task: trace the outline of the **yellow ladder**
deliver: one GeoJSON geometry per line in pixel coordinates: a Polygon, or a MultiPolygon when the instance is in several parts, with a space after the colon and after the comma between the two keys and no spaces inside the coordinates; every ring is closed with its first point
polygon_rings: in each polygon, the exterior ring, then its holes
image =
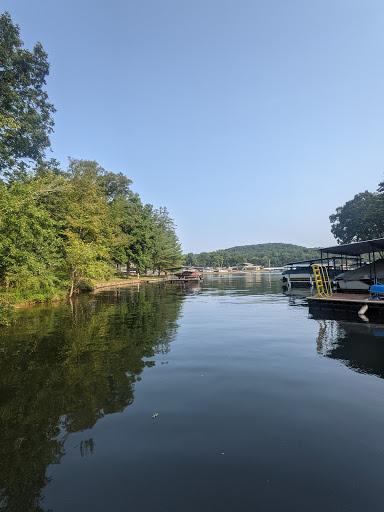
{"type": "Polygon", "coordinates": [[[311,265],[313,272],[315,285],[316,285],[317,292],[319,296],[332,296],[332,287],[328,272],[328,270],[326,266],[318,264],[311,265]]]}

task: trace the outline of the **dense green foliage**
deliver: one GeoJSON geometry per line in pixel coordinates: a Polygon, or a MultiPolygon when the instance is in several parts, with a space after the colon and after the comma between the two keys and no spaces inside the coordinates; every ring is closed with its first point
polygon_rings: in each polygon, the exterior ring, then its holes
{"type": "Polygon", "coordinates": [[[0,173],[0,294],[0,302],[5,296],[14,300],[42,300],[68,291],[70,296],[91,280],[107,279],[112,275],[117,265],[125,265],[129,268],[135,267],[140,273],[150,270],[160,272],[180,266],[182,257],[173,222],[165,208],[156,209],[150,205],[142,203],[139,196],[130,189],[131,182],[124,174],[107,171],[94,161],[70,159],[68,169],[61,169],[56,160],[44,161],[44,151],[49,145],[49,135],[53,126],[51,115],[54,110],[43,87],[48,70],[47,57],[41,45],[37,44],[31,53],[24,49],[17,27],[6,12],[0,18],[0,173]]]}
{"type": "Polygon", "coordinates": [[[289,262],[319,257],[316,249],[307,248],[291,244],[279,243],[264,243],[266,244],[247,245],[234,247],[222,250],[210,252],[204,252],[197,254],[190,253],[186,257],[186,262],[190,265],[215,267],[224,266],[236,266],[247,262],[248,263],[265,266],[281,266],[289,262]]]}
{"type": "Polygon", "coordinates": [[[143,273],[149,269],[161,272],[181,264],[180,247],[175,234],[173,223],[165,208],[155,209],[151,206],[142,204],[139,197],[129,189],[130,181],[122,174],[107,172],[94,161],[71,160],[67,170],[61,171],[44,167],[27,179],[1,183],[0,206],[0,282],[6,291],[19,294],[17,298],[42,299],[53,295],[62,289],[68,289],[70,296],[85,283],[110,278],[117,264],[133,266],[143,273]]]}
{"type": "Polygon", "coordinates": [[[37,43],[31,51],[25,49],[21,40],[18,26],[13,24],[8,13],[2,13],[0,17],[0,135],[1,139],[0,150],[0,173],[8,174],[18,172],[25,172],[28,160],[35,162],[43,159],[44,150],[50,146],[49,135],[53,127],[52,114],[55,108],[49,103],[47,94],[44,88],[49,70],[47,56],[41,44],[37,43]]]}
{"type": "Polygon", "coordinates": [[[343,206],[336,208],[336,213],[330,216],[331,230],[333,234],[339,243],[349,243],[364,240],[384,237],[384,182],[379,184],[377,191],[373,193],[368,191],[362,192],[354,196],[353,200],[347,201],[343,206]]]}
{"type": "Polygon", "coordinates": [[[0,403],[0,510],[10,512],[46,511],[41,494],[48,481],[46,472],[48,465],[58,463],[68,450],[83,457],[90,456],[95,448],[92,438],[85,431],[79,446],[65,443],[68,434],[87,430],[106,415],[123,410],[134,402],[135,382],[141,379],[143,369],[154,365],[154,354],[166,353],[175,333],[183,299],[180,288],[169,291],[166,287],[154,284],[136,290],[126,289],[117,293],[105,293],[89,298],[80,298],[71,305],[41,306],[16,313],[17,320],[0,330],[0,387],[2,391],[0,403]]]}

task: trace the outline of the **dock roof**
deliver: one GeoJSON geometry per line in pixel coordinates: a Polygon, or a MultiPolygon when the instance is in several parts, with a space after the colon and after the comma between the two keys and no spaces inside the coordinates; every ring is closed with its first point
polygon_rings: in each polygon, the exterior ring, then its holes
{"type": "Polygon", "coordinates": [[[320,249],[322,253],[333,254],[347,255],[354,256],[359,256],[363,254],[371,253],[375,251],[384,251],[384,238],[379,238],[370,240],[355,242],[349,244],[345,244],[327,247],[320,249]]]}
{"type": "Polygon", "coordinates": [[[321,262],[328,259],[331,260],[336,259],[334,260],[338,260],[342,258],[339,256],[334,257],[330,256],[328,258],[324,257],[323,258],[319,257],[320,258],[315,258],[304,260],[296,261],[287,263],[283,266],[292,266],[302,264],[306,264],[310,265],[314,263],[321,262]]]}

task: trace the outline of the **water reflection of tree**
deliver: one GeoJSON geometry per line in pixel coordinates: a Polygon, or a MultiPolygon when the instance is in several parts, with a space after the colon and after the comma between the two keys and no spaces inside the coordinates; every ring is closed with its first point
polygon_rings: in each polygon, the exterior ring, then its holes
{"type": "Polygon", "coordinates": [[[384,326],[380,326],[354,322],[346,322],[334,320],[319,319],[319,333],[317,339],[317,351],[324,356],[341,361],[348,367],[358,372],[374,375],[384,379],[384,326]]]}
{"type": "MultiPolygon", "coordinates": [[[[49,464],[57,463],[64,454],[64,439],[66,434],[92,427],[104,415],[123,410],[134,401],[134,384],[146,366],[155,364],[149,359],[157,352],[166,352],[177,328],[177,321],[181,308],[182,295],[180,291],[173,293],[161,286],[151,285],[137,291],[121,290],[78,301],[73,306],[43,307],[22,312],[14,324],[0,331],[0,424],[1,428],[0,449],[0,510],[16,512],[40,511],[41,490],[46,484],[46,469],[49,464]]],[[[89,440],[82,447],[84,454],[92,453],[94,442],[89,440]]]]}

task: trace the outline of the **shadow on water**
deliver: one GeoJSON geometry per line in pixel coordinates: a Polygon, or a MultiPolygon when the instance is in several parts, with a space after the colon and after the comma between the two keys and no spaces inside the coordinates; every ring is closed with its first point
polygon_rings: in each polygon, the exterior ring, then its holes
{"type": "MultiPolygon", "coordinates": [[[[384,325],[367,323],[355,313],[344,311],[320,310],[309,308],[310,318],[317,321],[319,325],[319,331],[316,342],[318,353],[329,358],[339,360],[349,368],[360,373],[374,375],[384,379],[384,325]]],[[[306,298],[316,292],[307,288],[284,289],[284,294],[288,297],[289,305],[297,307],[309,307],[306,298]]]]}
{"type": "MultiPolygon", "coordinates": [[[[127,289],[105,292],[91,298],[85,297],[78,300],[73,306],[39,307],[19,312],[11,326],[0,329],[0,423],[1,427],[0,450],[0,510],[10,512],[42,511],[40,504],[42,488],[47,484],[46,471],[48,465],[58,463],[65,454],[64,444],[67,434],[90,428],[103,416],[123,410],[134,402],[134,387],[144,368],[156,364],[150,359],[157,353],[167,352],[177,330],[177,321],[181,311],[184,291],[176,288],[170,290],[163,286],[143,286],[139,291],[127,289]]],[[[83,457],[93,453],[94,445],[92,438],[80,442],[79,449],[83,457]]]]}
{"type": "Polygon", "coordinates": [[[319,331],[317,338],[317,349],[318,353],[329,358],[339,360],[349,368],[360,373],[374,375],[384,379],[384,325],[371,325],[362,323],[341,321],[325,319],[318,319],[319,331]]]}

